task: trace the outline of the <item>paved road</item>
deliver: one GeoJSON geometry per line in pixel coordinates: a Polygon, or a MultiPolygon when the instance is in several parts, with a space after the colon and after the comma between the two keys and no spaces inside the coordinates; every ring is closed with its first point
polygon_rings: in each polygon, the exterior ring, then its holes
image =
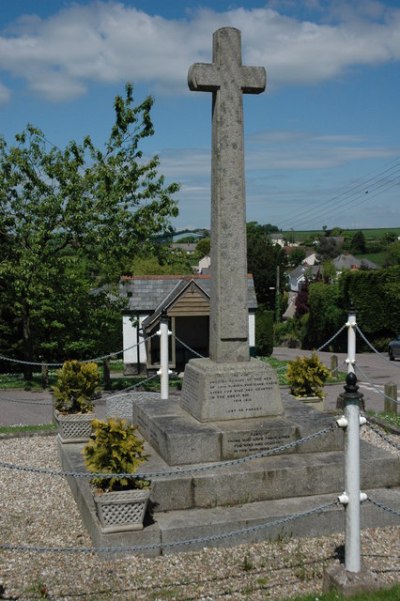
{"type": "MultiPolygon", "coordinates": [[[[53,419],[53,412],[51,395],[48,390],[29,392],[21,390],[12,390],[0,390],[0,425],[39,425],[52,423],[53,419]]],[[[105,416],[105,401],[101,400],[96,403],[96,415],[102,420],[105,416]]]]}
{"type": "MultiPolygon", "coordinates": [[[[356,356],[356,366],[359,379],[360,391],[363,393],[367,410],[379,411],[383,410],[384,402],[383,392],[385,383],[392,382],[396,384],[400,394],[400,361],[390,361],[383,356],[372,353],[363,353],[356,356]]],[[[52,411],[51,396],[49,391],[29,392],[18,390],[0,390],[0,425],[35,424],[44,424],[52,422],[52,411]]],[[[301,354],[310,354],[310,351],[280,347],[274,349],[273,357],[283,360],[290,360],[301,354]]],[[[327,409],[335,409],[338,395],[343,391],[343,384],[338,385],[326,386],[325,391],[327,395],[327,409]]],[[[105,417],[105,400],[101,399],[96,406],[96,414],[101,419],[105,417]]],[[[337,354],[339,369],[347,372],[346,354],[337,354]]],[[[325,364],[330,368],[332,353],[327,352],[319,352],[318,355],[325,364]]]]}

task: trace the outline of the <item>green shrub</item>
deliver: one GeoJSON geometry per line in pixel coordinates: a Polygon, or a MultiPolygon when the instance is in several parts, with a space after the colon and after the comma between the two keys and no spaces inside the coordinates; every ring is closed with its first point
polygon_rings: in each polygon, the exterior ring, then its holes
{"type": "MultiPolygon", "coordinates": [[[[87,469],[93,473],[112,474],[135,474],[139,466],[147,460],[148,456],[144,451],[144,441],[136,435],[137,426],[130,425],[126,420],[115,418],[110,418],[106,421],[96,419],[92,421],[93,432],[89,441],[82,451],[87,469]]],[[[95,486],[105,491],[148,488],[149,482],[140,478],[114,477],[107,478],[99,477],[93,477],[90,482],[95,486]]]]}
{"type": "Polygon", "coordinates": [[[93,401],[98,389],[100,375],[98,367],[95,363],[82,363],[77,360],[71,360],[65,362],[60,370],[57,371],[57,380],[55,385],[52,389],[55,401],[55,408],[62,413],[87,413],[93,411],[93,401]]]}
{"type": "Polygon", "coordinates": [[[260,307],[256,313],[256,353],[260,356],[270,356],[273,351],[273,312],[264,309],[260,307]]]}
{"type": "Polygon", "coordinates": [[[323,387],[330,374],[329,369],[322,364],[315,352],[310,356],[300,356],[288,363],[287,378],[291,389],[291,393],[296,396],[312,396],[323,397],[323,387]]]}

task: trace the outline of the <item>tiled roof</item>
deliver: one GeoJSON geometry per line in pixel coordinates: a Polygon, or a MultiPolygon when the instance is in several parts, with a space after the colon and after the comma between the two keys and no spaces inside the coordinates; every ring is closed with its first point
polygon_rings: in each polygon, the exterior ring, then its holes
{"type": "MultiPolygon", "coordinates": [[[[123,276],[120,281],[120,294],[124,297],[128,297],[128,311],[152,312],[156,310],[159,305],[164,304],[165,299],[173,292],[176,287],[180,285],[182,281],[187,282],[193,280],[209,297],[211,284],[210,275],[146,275],[148,276],[123,276]]],[[[253,277],[249,274],[248,279],[248,309],[257,309],[257,302],[254,287],[253,277]]]]}

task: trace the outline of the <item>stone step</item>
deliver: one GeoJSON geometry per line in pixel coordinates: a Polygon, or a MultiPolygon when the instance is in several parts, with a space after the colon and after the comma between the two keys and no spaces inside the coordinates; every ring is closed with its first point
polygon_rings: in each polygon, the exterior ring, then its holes
{"type": "MultiPolygon", "coordinates": [[[[148,513],[142,531],[106,533],[101,530],[87,479],[68,477],[71,490],[79,508],[83,522],[91,537],[94,546],[100,553],[117,555],[129,553],[153,556],[200,550],[206,547],[227,547],[239,544],[261,542],[265,540],[278,541],[293,537],[316,537],[337,532],[345,533],[345,512],[336,497],[344,490],[341,485],[336,491],[326,494],[261,501],[232,506],[186,509],[148,513]]],[[[379,527],[399,524],[400,506],[400,487],[390,488],[378,487],[364,490],[372,501],[380,503],[391,511],[385,511],[368,500],[361,505],[361,528],[379,527]]],[[[65,445],[60,451],[64,469],[77,468],[76,460],[79,456],[79,446],[65,445]]]]}
{"type": "MultiPolygon", "coordinates": [[[[133,395],[131,401],[132,422],[137,424],[142,435],[159,455],[170,465],[184,465],[208,462],[215,462],[238,458],[291,443],[315,433],[325,431],[323,436],[313,437],[306,443],[287,449],[287,453],[305,453],[325,451],[337,451],[343,449],[343,432],[335,426],[335,421],[333,416],[317,411],[288,395],[283,396],[284,415],[277,417],[264,417],[218,421],[202,423],[183,409],[177,400],[162,400],[144,396],[133,395]]],[[[110,415],[118,408],[109,406],[107,411],[110,415]]]]}
{"type": "MultiPolygon", "coordinates": [[[[154,478],[152,488],[152,498],[155,513],[164,511],[231,506],[262,501],[334,493],[344,488],[344,457],[342,452],[292,454],[268,457],[221,468],[208,465],[206,471],[200,466],[191,473],[177,474],[154,478]]],[[[361,441],[361,487],[366,488],[392,487],[400,486],[399,460],[391,454],[361,441]]]]}
{"type": "MultiPolygon", "coordinates": [[[[210,509],[192,509],[155,514],[153,527],[158,527],[160,531],[160,549],[163,554],[200,550],[209,546],[227,547],[244,543],[254,543],[268,540],[279,541],[296,537],[315,537],[324,536],[337,532],[345,533],[346,514],[342,506],[337,501],[337,494],[326,494],[257,502],[234,507],[218,507],[210,509]]],[[[400,516],[375,506],[372,501],[380,503],[387,508],[400,514],[400,489],[377,488],[365,491],[369,499],[362,503],[360,511],[360,529],[393,525],[399,525],[400,516]]]]}
{"type": "MultiPolygon", "coordinates": [[[[154,513],[169,511],[230,506],[236,506],[247,503],[343,492],[344,486],[344,452],[333,451],[324,453],[297,453],[267,457],[251,461],[238,460],[235,464],[224,467],[217,467],[210,464],[201,464],[188,467],[172,468],[152,449],[146,445],[146,449],[150,454],[150,458],[141,471],[147,474],[158,473],[152,480],[152,491],[151,500],[154,513]]],[[[360,445],[361,463],[361,488],[395,487],[400,485],[399,459],[386,451],[361,441],[360,445]]],[[[83,445],[60,445],[60,453],[63,469],[74,472],[86,471],[81,453],[83,445]]]]}

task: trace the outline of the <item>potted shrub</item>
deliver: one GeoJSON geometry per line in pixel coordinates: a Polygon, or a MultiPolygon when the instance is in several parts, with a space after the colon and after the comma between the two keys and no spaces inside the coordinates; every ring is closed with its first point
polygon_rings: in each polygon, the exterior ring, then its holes
{"type": "Polygon", "coordinates": [[[91,423],[95,416],[93,412],[94,399],[99,390],[100,373],[98,367],[95,363],[82,363],[77,360],[69,360],[64,363],[61,369],[57,371],[57,381],[52,390],[54,400],[55,420],[58,426],[59,436],[62,442],[87,442],[91,433],[91,423]]]}
{"type": "Polygon", "coordinates": [[[287,373],[287,377],[291,392],[295,397],[308,402],[312,402],[316,403],[316,408],[323,409],[323,388],[330,373],[329,369],[321,362],[316,353],[312,353],[311,356],[299,356],[294,360],[289,362],[287,373]]]}
{"type": "MultiPolygon", "coordinates": [[[[140,466],[147,460],[148,456],[144,450],[144,440],[138,436],[136,426],[129,424],[127,420],[116,418],[108,418],[106,422],[98,419],[93,421],[93,431],[90,439],[82,451],[87,469],[92,473],[103,474],[135,474],[140,466]]],[[[112,532],[143,529],[143,521],[150,494],[150,482],[140,477],[133,478],[121,476],[93,476],[90,481],[92,486],[96,510],[103,532],[112,532]]]]}

